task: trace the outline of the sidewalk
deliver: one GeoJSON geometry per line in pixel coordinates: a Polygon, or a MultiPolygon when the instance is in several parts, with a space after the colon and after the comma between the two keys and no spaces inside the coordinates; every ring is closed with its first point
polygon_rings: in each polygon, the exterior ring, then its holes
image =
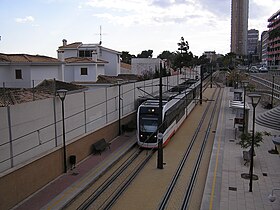
{"type": "Polygon", "coordinates": [[[107,167],[114,163],[121,156],[128,150],[131,148],[136,141],[135,132],[126,133],[118,137],[111,141],[110,149],[106,149],[101,155],[92,155],[90,156],[82,162],[78,164],[76,168],[72,170],[69,170],[67,174],[62,175],[39,191],[31,196],[13,209],[20,210],[43,209],[61,209],[64,204],[76,195],[85,187],[95,180],[105,171],[107,167]]]}
{"type": "MultiPolygon", "coordinates": [[[[250,150],[248,149],[243,149],[237,144],[239,133],[235,140],[235,131],[233,119],[234,119],[235,115],[229,107],[229,100],[233,100],[233,92],[230,92],[230,88],[225,88],[223,100],[220,113],[218,126],[216,132],[215,141],[213,147],[212,154],[208,171],[208,175],[205,187],[201,209],[204,210],[208,209],[221,210],[227,209],[246,210],[254,209],[276,210],[280,210],[280,191],[275,191],[274,193],[277,197],[275,202],[270,202],[268,196],[274,188],[280,188],[280,155],[271,154],[267,151],[275,147],[274,146],[271,136],[264,136],[264,140],[260,147],[255,148],[256,155],[254,158],[254,174],[258,176],[258,180],[254,181],[253,182],[252,192],[249,192],[249,180],[241,178],[241,173],[249,173],[249,168],[250,164],[244,165],[244,161],[242,155],[242,150],[250,150]]],[[[255,124],[255,131],[267,131],[274,135],[280,135],[279,131],[269,129],[255,124]]],[[[246,98],[246,101],[250,103],[251,109],[249,113],[249,131],[252,131],[252,108],[250,98],[246,98]]],[[[265,111],[259,103],[256,109],[256,116],[265,111]]]]}

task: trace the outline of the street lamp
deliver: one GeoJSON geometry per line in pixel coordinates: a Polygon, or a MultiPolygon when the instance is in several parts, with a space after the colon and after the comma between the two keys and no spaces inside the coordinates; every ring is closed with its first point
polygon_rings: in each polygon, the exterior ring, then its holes
{"type": "Polygon", "coordinates": [[[243,102],[244,100],[243,104],[244,102],[243,113],[243,135],[245,132],[245,127],[246,123],[245,125],[246,116],[245,118],[246,112],[245,106],[246,98],[246,87],[248,86],[249,82],[250,81],[245,80],[241,81],[242,85],[242,86],[244,89],[244,98],[243,102]]]}
{"type": "Polygon", "coordinates": [[[62,105],[62,115],[63,131],[63,149],[64,165],[64,173],[67,173],[67,166],[66,153],[65,136],[65,129],[64,112],[64,102],[67,92],[67,90],[63,89],[59,89],[61,90],[57,90],[57,93],[61,101],[62,105]]]}
{"type": "Polygon", "coordinates": [[[261,98],[261,95],[257,94],[249,94],[251,95],[247,95],[251,98],[252,102],[253,110],[253,121],[252,138],[251,149],[250,158],[250,168],[249,173],[250,177],[249,188],[249,192],[252,192],[252,188],[253,172],[253,163],[254,147],[254,143],[255,127],[255,109],[259,102],[261,98]]]}
{"type": "Polygon", "coordinates": [[[274,188],[273,190],[272,188],[272,192],[270,195],[269,193],[268,199],[271,201],[269,202],[274,202],[276,199],[276,197],[273,193],[275,191],[280,191],[280,188],[274,188]]]}
{"type": "Polygon", "coordinates": [[[163,169],[163,145],[162,124],[162,108],[163,110],[162,103],[162,67],[160,64],[159,77],[159,110],[158,127],[158,133],[157,137],[158,143],[158,150],[157,167],[159,169],[163,169]]]}

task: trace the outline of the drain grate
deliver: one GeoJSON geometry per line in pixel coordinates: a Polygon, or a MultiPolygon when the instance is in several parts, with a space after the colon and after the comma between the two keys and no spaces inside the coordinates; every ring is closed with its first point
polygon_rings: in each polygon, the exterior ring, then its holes
{"type": "Polygon", "coordinates": [[[229,142],[235,142],[235,140],[234,139],[230,139],[229,142]]]}
{"type": "Polygon", "coordinates": [[[237,188],[235,187],[229,187],[229,190],[232,191],[237,191],[237,188]]]}
{"type": "Polygon", "coordinates": [[[267,176],[267,173],[263,173],[263,176],[267,176]]]}

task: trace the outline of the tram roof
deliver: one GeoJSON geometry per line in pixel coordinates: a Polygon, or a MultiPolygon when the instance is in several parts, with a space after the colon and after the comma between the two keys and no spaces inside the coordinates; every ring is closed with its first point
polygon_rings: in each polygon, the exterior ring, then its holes
{"type": "MultiPolygon", "coordinates": [[[[165,101],[169,101],[171,100],[181,93],[185,90],[187,90],[189,87],[199,81],[194,79],[193,79],[189,79],[185,81],[182,83],[178,85],[180,86],[175,86],[170,89],[169,90],[162,93],[162,100],[165,101]]],[[[152,97],[147,97],[143,100],[148,101],[158,101],[159,99],[159,94],[152,97]]]]}

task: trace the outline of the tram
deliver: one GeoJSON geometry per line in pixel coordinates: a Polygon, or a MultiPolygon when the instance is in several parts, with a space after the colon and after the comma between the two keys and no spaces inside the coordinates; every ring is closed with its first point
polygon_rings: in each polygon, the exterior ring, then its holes
{"type": "MultiPolygon", "coordinates": [[[[199,98],[200,92],[200,80],[189,80],[176,87],[174,87],[162,95],[162,117],[161,132],[163,135],[163,146],[166,146],[167,144],[183,122],[193,109],[197,103],[199,98]]],[[[140,147],[147,148],[158,148],[158,142],[157,137],[159,126],[159,116],[160,112],[159,105],[159,98],[153,99],[148,99],[141,104],[138,108],[137,113],[137,142],[140,147]]]]}

